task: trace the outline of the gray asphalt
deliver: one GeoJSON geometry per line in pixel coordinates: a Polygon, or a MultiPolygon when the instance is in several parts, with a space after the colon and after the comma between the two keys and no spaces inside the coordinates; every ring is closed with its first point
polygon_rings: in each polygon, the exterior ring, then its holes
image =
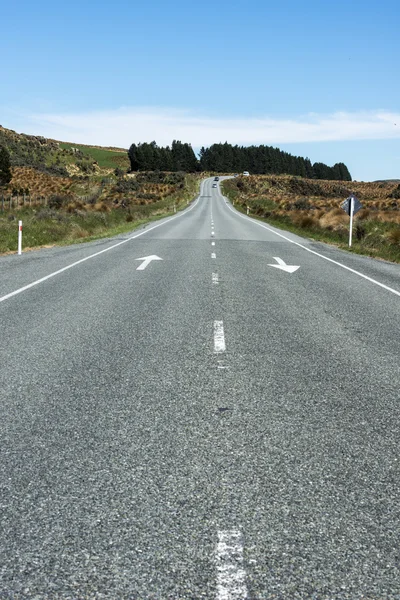
{"type": "Polygon", "coordinates": [[[400,266],[355,255],[280,231],[288,240],[236,212],[207,179],[198,198],[185,212],[125,236],[77,246],[48,249],[0,258],[0,298],[79,260],[88,260],[0,302],[0,486],[0,599],[74,599],[103,598],[140,599],[400,599],[400,481],[399,477],[400,381],[400,296],[309,251],[322,254],[400,293],[400,266]],[[221,591],[219,578],[218,535],[222,531],[241,532],[246,594],[233,585],[221,591]],[[223,320],[226,352],[214,353],[214,323],[223,320]],[[300,268],[291,274],[272,267],[274,256],[300,268]],[[137,258],[150,255],[163,258],[139,272],[137,258]]]}

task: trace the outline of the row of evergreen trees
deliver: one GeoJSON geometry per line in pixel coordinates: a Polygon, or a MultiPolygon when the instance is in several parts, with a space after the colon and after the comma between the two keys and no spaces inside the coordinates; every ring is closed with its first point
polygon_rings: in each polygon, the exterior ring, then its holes
{"type": "Polygon", "coordinates": [[[145,171],[149,170],[194,172],[201,171],[200,165],[190,144],[174,140],[171,147],[158,147],[155,141],[150,143],[132,144],[128,152],[131,165],[131,171],[145,171]]]}
{"type": "Polygon", "coordinates": [[[226,143],[222,144],[214,144],[208,148],[201,147],[199,158],[197,158],[190,144],[174,140],[171,147],[158,147],[156,142],[137,144],[132,144],[128,152],[132,171],[144,171],[151,170],[197,172],[206,171],[224,173],[241,172],[246,170],[253,174],[288,174],[310,178],[351,181],[351,176],[348,169],[344,163],[336,163],[332,168],[321,162],[312,164],[310,159],[292,155],[277,148],[263,145],[245,147],[226,143]]]}
{"type": "Polygon", "coordinates": [[[200,158],[201,170],[221,172],[241,172],[246,170],[254,174],[287,174],[317,179],[340,180],[351,181],[351,176],[346,166],[342,163],[337,163],[332,168],[322,163],[311,163],[310,159],[292,155],[277,148],[263,145],[246,147],[223,144],[215,144],[208,148],[200,148],[200,158]]]}

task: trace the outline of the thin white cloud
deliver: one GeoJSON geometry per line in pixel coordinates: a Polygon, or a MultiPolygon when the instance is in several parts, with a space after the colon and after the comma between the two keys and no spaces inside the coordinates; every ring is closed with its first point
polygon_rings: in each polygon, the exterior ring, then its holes
{"type": "Polygon", "coordinates": [[[239,145],[262,144],[274,145],[278,144],[400,138],[400,113],[393,113],[382,110],[363,112],[339,112],[327,115],[311,113],[300,117],[286,118],[247,118],[207,117],[188,111],[163,108],[127,108],[112,110],[72,114],[32,114],[26,124],[25,132],[61,140],[72,141],[77,143],[127,147],[133,142],[149,142],[154,140],[160,145],[168,145],[175,139],[191,143],[193,147],[208,146],[214,143],[227,141],[239,145]]]}

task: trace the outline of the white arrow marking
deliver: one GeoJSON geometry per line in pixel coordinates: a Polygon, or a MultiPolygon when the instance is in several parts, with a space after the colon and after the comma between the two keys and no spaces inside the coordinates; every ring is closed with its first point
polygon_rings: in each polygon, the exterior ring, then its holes
{"type": "Polygon", "coordinates": [[[277,257],[272,257],[279,263],[277,264],[268,264],[268,266],[274,267],[285,271],[289,273],[292,273],[296,271],[301,266],[295,266],[287,265],[281,258],[277,257]]]}
{"type": "Polygon", "coordinates": [[[135,259],[135,260],[142,261],[144,262],[135,270],[143,270],[154,260],[163,260],[163,259],[155,255],[151,255],[153,256],[149,256],[135,259]]]}

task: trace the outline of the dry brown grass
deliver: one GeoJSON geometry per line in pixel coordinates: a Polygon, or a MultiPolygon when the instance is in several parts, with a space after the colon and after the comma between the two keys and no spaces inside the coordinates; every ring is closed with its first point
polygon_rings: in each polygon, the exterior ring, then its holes
{"type": "Polygon", "coordinates": [[[320,226],[327,229],[332,230],[338,230],[347,227],[349,222],[349,218],[343,210],[335,208],[323,214],[319,220],[320,226]]]}
{"type": "Polygon", "coordinates": [[[398,228],[393,229],[387,233],[387,239],[388,239],[390,243],[400,245],[400,227],[398,228]]]}
{"type": "Polygon", "coordinates": [[[291,215],[291,219],[294,224],[300,227],[305,228],[320,227],[320,222],[316,217],[303,212],[299,212],[291,215]]]}
{"type": "Polygon", "coordinates": [[[29,167],[14,167],[12,170],[12,179],[9,185],[9,188],[24,189],[28,188],[33,197],[43,196],[47,197],[53,194],[64,193],[69,192],[73,183],[73,181],[67,178],[61,177],[55,177],[41,172],[29,167]]]}

